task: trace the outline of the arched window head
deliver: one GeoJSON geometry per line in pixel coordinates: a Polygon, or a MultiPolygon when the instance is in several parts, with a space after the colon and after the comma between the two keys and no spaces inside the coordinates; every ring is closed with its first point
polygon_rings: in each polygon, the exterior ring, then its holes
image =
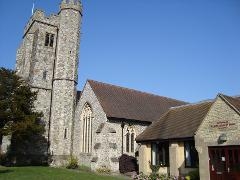
{"type": "Polygon", "coordinates": [[[93,116],[92,115],[92,111],[91,107],[87,102],[84,106],[84,107],[81,114],[82,128],[82,152],[86,153],[90,153],[92,148],[92,120],[93,116]]]}

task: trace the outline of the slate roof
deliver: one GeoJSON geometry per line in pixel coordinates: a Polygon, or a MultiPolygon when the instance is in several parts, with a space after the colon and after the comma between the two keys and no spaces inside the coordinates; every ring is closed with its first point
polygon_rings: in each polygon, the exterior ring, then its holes
{"type": "Polygon", "coordinates": [[[152,122],[157,120],[171,107],[182,105],[187,103],[182,101],[181,101],[161,96],[146,93],[134,90],[104,83],[91,80],[87,80],[98,99],[104,111],[109,118],[117,118],[121,119],[134,120],[148,122],[152,122]]]}
{"type": "Polygon", "coordinates": [[[173,108],[171,108],[168,112],[163,115],[159,121],[155,122],[148,127],[145,131],[138,136],[137,135],[136,141],[139,142],[143,141],[160,140],[172,139],[187,138],[193,137],[196,131],[209,110],[211,106],[214,103],[211,101],[205,101],[207,102],[202,102],[197,104],[193,104],[185,105],[173,108]]]}

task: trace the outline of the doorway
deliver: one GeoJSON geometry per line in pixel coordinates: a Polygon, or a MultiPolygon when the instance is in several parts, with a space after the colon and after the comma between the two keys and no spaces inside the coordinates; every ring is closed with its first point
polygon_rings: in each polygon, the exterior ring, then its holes
{"type": "Polygon", "coordinates": [[[240,146],[225,146],[223,147],[209,147],[209,157],[210,179],[213,180],[240,180],[240,146]]]}

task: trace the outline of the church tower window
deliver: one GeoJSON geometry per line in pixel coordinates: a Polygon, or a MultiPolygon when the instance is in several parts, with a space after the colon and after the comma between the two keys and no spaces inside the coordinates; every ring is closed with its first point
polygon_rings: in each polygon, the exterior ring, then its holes
{"type": "Polygon", "coordinates": [[[67,139],[67,129],[65,129],[64,132],[64,139],[67,139]]]}
{"type": "Polygon", "coordinates": [[[82,125],[82,152],[86,153],[90,153],[92,148],[92,118],[92,110],[89,104],[87,102],[84,107],[81,115],[82,125]]]}
{"type": "Polygon", "coordinates": [[[49,42],[49,38],[50,34],[48,33],[46,33],[45,38],[45,46],[48,46],[49,42]]]}
{"type": "Polygon", "coordinates": [[[54,38],[54,34],[51,34],[50,39],[50,47],[53,47],[54,38]]]}
{"type": "Polygon", "coordinates": [[[54,34],[48,33],[46,33],[45,38],[45,46],[48,46],[53,47],[54,39],[54,34]]]}
{"type": "Polygon", "coordinates": [[[47,75],[47,71],[45,71],[47,70],[43,71],[43,80],[46,80],[47,75]]]}

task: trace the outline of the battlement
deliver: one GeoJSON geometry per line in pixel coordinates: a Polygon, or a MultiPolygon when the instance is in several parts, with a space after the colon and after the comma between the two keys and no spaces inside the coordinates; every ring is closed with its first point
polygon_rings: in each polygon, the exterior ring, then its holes
{"type": "Polygon", "coordinates": [[[82,12],[82,2],[81,4],[80,0],[62,0],[60,7],[61,10],[66,9],[73,9],[79,11],[81,14],[82,12]]]}
{"type": "Polygon", "coordinates": [[[50,16],[46,16],[44,11],[39,9],[36,9],[30,19],[26,25],[24,29],[24,36],[27,33],[29,29],[32,25],[34,21],[37,21],[47,24],[54,26],[58,26],[59,24],[59,16],[55,14],[51,14],[50,16]]]}

